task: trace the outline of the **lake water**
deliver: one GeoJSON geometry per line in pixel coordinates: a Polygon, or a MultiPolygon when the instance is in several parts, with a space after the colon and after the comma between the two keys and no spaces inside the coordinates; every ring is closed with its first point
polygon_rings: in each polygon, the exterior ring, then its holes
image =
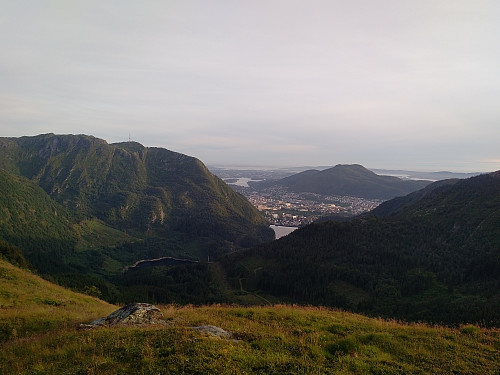
{"type": "Polygon", "coordinates": [[[287,235],[297,229],[297,227],[290,227],[282,226],[270,225],[270,229],[271,228],[275,231],[276,237],[276,239],[278,239],[282,237],[287,235]]]}
{"type": "Polygon", "coordinates": [[[248,182],[250,181],[259,182],[263,180],[255,180],[251,178],[241,177],[243,178],[238,178],[238,180],[237,181],[233,183],[228,183],[230,184],[245,187],[249,187],[248,182]]]}

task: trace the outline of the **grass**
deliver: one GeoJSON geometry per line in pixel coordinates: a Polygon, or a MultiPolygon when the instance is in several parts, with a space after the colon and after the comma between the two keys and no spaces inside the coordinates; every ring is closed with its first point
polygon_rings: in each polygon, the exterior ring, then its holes
{"type": "Polygon", "coordinates": [[[168,305],[160,306],[168,326],[104,328],[87,331],[76,330],[77,323],[87,323],[118,308],[91,297],[74,293],[49,283],[27,272],[0,261],[0,324],[3,336],[0,345],[0,373],[5,374],[235,374],[447,374],[500,374],[500,330],[467,325],[457,328],[411,324],[372,318],[325,308],[281,305],[256,307],[246,307],[219,305],[197,307],[168,305]],[[201,333],[190,328],[209,323],[233,333],[232,341],[201,333]]]}
{"type": "Polygon", "coordinates": [[[78,331],[73,327],[63,326],[26,339],[12,339],[2,345],[0,352],[0,372],[15,374],[45,373],[126,374],[210,373],[233,374],[258,373],[269,374],[296,373],[300,374],[319,373],[354,374],[450,374],[497,374],[500,370],[500,332],[476,327],[472,335],[469,329],[455,329],[372,319],[357,315],[320,308],[284,306],[246,308],[233,306],[160,306],[169,325],[165,327],[96,329],[89,331],[78,331]],[[232,332],[235,340],[220,339],[202,334],[190,328],[203,324],[212,324],[232,332]]]}
{"type": "Polygon", "coordinates": [[[34,275],[28,271],[20,269],[0,259],[0,342],[21,338],[29,337],[33,335],[56,330],[67,327],[73,327],[83,321],[94,320],[96,316],[106,315],[113,311],[116,307],[90,296],[76,293],[53,284],[34,275]]]}

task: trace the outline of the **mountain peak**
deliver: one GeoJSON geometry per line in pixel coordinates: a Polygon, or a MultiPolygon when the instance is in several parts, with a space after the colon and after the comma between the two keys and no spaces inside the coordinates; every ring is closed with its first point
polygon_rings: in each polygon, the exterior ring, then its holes
{"type": "Polygon", "coordinates": [[[28,178],[44,190],[50,198],[67,208],[78,218],[96,218],[115,228],[161,236],[166,231],[193,232],[200,236],[226,240],[238,244],[250,240],[258,242],[271,239],[273,233],[260,213],[247,201],[210,172],[199,159],[161,148],[148,148],[136,142],[126,142],[109,144],[104,140],[89,135],[58,135],[51,133],[30,137],[0,139],[0,159],[0,167],[13,173],[28,178]]]}
{"type": "Polygon", "coordinates": [[[321,171],[312,170],[299,173],[285,178],[276,183],[287,187],[293,191],[298,192],[307,192],[325,195],[339,195],[352,196],[371,199],[390,199],[397,196],[401,196],[422,188],[429,184],[431,181],[416,181],[402,180],[396,177],[378,175],[359,164],[339,164],[335,166],[321,171]]]}

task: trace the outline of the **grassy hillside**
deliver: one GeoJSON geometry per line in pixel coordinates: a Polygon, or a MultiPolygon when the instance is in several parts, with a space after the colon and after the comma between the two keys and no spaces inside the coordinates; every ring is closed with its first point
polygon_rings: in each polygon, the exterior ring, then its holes
{"type": "Polygon", "coordinates": [[[500,369],[500,336],[498,331],[480,329],[474,326],[465,326],[459,329],[408,325],[369,319],[359,316],[328,310],[282,306],[269,308],[207,307],[198,308],[159,306],[170,323],[167,327],[98,329],[94,331],[80,332],[68,328],[34,337],[28,341],[13,340],[0,346],[0,372],[12,374],[48,373],[129,374],[210,373],[229,374],[301,374],[319,373],[342,374],[496,374],[500,369]],[[232,332],[237,341],[213,338],[207,334],[202,334],[190,328],[201,324],[213,324],[232,332]]]}
{"type": "Polygon", "coordinates": [[[224,264],[234,288],[239,288],[264,296],[271,296],[283,301],[333,306],[370,314],[416,321],[421,320],[451,324],[474,322],[496,326],[500,324],[500,175],[496,173],[439,185],[405,199],[387,202],[371,214],[346,222],[329,222],[314,224],[295,231],[282,239],[226,258],[224,264]]]}
{"type": "Polygon", "coordinates": [[[202,307],[165,305],[160,306],[168,325],[147,328],[127,327],[78,331],[76,326],[106,315],[118,308],[91,297],[70,292],[0,260],[0,374],[80,374],[136,374],[201,373],[242,374],[255,373],[278,374],[291,373],[374,374],[378,373],[391,374],[497,374],[500,370],[500,331],[493,329],[484,329],[469,325],[455,329],[372,319],[344,312],[322,308],[285,306],[242,308],[244,307],[215,305],[202,307]],[[206,324],[215,325],[232,333],[232,338],[228,340],[201,333],[190,328],[206,324]]]}
{"type": "Polygon", "coordinates": [[[14,266],[0,258],[0,342],[8,342],[14,340],[65,328],[74,329],[80,322],[93,320],[96,315],[108,314],[114,310],[114,306],[90,296],[76,293],[56,285],[33,274],[29,271],[14,266]]]}

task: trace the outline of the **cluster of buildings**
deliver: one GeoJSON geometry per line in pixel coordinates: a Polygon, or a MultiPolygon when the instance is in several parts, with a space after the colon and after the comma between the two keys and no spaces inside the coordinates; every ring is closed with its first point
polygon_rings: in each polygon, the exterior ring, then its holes
{"type": "Polygon", "coordinates": [[[312,193],[297,193],[291,192],[284,188],[275,186],[260,192],[247,190],[243,191],[249,201],[267,217],[270,222],[276,225],[293,226],[300,226],[308,224],[323,216],[354,216],[371,210],[379,205],[383,201],[379,200],[347,196],[324,196],[312,193]]]}

